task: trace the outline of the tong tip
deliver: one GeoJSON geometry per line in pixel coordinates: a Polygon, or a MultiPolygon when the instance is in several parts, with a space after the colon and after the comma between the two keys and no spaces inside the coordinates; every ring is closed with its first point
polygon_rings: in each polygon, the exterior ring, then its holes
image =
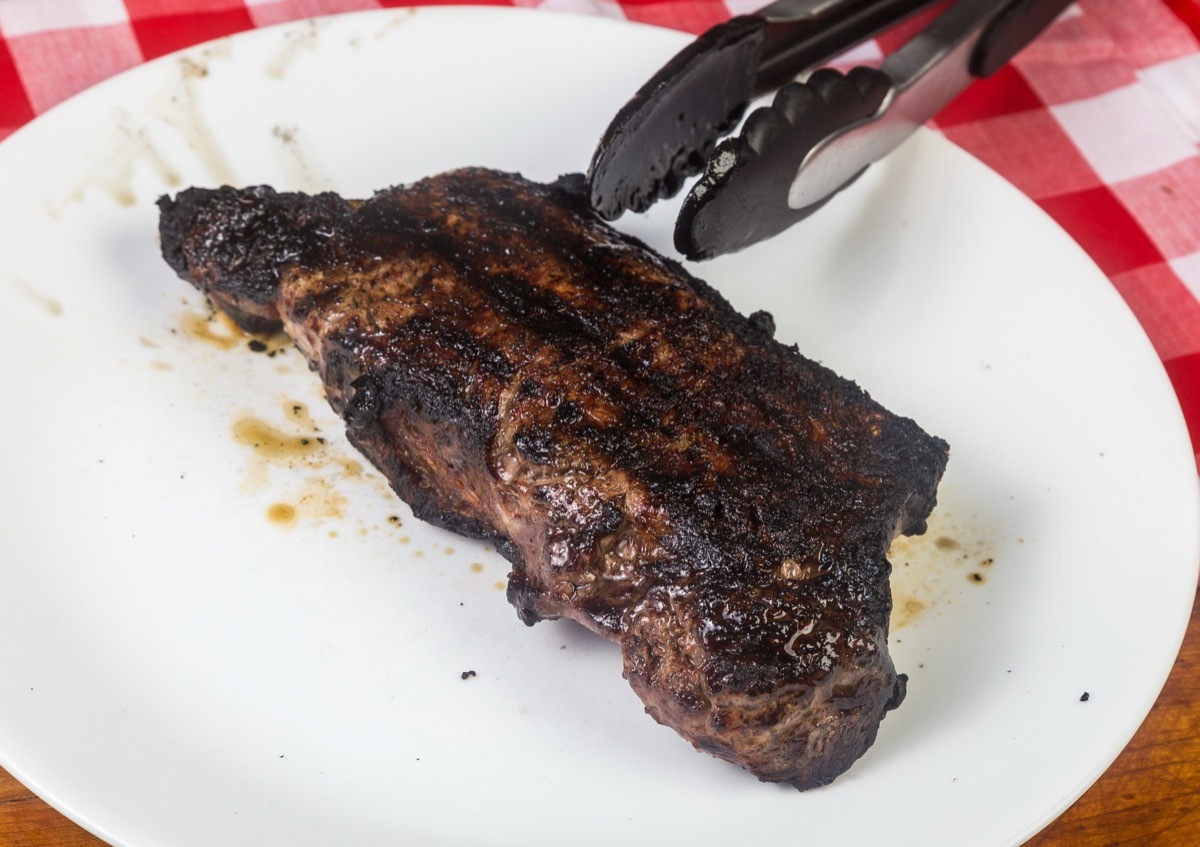
{"type": "Polygon", "coordinates": [[[589,169],[588,182],[592,207],[602,218],[613,220],[626,210],[643,212],[658,199],[676,195],[687,178],[701,172],[719,137],[730,131],[742,116],[752,96],[759,57],[765,36],[765,23],[757,17],[740,16],[711,28],[674,57],[619,111],[598,144],[589,169]]]}
{"type": "MultiPolygon", "coordinates": [[[[771,105],[753,111],[747,119],[740,135],[719,144],[705,171],[686,198],[677,221],[674,238],[676,249],[691,260],[701,260],[738,251],[775,235],[821,208],[836,191],[802,208],[792,209],[788,201],[791,184],[810,151],[838,129],[876,113],[892,86],[886,74],[872,68],[855,68],[845,75],[831,69],[818,70],[805,82],[791,82],[780,89],[771,105]]],[[[855,180],[859,174],[855,174],[837,190],[855,180]]]]}

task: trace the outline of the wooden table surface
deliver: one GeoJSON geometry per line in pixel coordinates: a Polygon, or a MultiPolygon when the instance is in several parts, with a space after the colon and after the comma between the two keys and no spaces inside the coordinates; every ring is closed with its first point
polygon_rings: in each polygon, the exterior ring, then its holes
{"type": "MultiPolygon", "coordinates": [[[[1148,718],[1113,766],[1080,800],[1025,847],[1195,847],[1200,841],[1200,601],[1193,608],[1185,641],[1169,679],[1148,718]]],[[[53,810],[5,772],[0,769],[0,844],[4,847],[104,847],[104,843],[53,810]]]]}

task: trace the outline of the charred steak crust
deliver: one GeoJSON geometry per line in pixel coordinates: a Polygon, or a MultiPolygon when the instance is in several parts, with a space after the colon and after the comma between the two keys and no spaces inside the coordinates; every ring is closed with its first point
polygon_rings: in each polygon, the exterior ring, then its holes
{"type": "Polygon", "coordinates": [[[886,551],[895,534],[923,532],[948,455],[947,444],[881,407],[857,386],[774,340],[770,315],[741,316],[713,289],[589,213],[580,176],[545,185],[485,169],[464,169],[378,193],[365,202],[277,193],[268,188],[190,190],[160,201],[162,246],[168,264],[249,330],[281,323],[320,374],[331,406],[345,419],[349,436],[423,520],[494,542],[512,563],[507,595],[526,624],[566,616],[621,644],[625,675],[653,717],[702,749],[746,768],[762,779],[811,789],[841,774],[873,743],[882,717],[904,698],[905,677],[896,673],[886,648],[891,601],[886,551]]]}

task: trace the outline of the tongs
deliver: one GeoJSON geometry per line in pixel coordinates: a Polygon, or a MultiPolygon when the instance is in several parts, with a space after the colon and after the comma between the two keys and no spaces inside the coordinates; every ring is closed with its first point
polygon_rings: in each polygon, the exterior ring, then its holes
{"type": "Polygon", "coordinates": [[[958,0],[876,67],[856,67],[844,74],[829,68],[814,69],[937,2],[933,0],[780,0],[751,15],[738,16],[703,33],[657,72],[618,113],[600,141],[587,176],[591,203],[598,214],[611,221],[627,210],[642,212],[658,199],[676,195],[688,177],[703,172],[685,198],[675,228],[675,248],[690,259],[705,259],[740,250],[777,234],[813,213],[940,111],[975,79],[991,75],[1038,35],[1072,0],[958,0]],[[735,128],[751,101],[775,90],[773,103],[750,112],[737,136],[716,142],[735,128]]]}

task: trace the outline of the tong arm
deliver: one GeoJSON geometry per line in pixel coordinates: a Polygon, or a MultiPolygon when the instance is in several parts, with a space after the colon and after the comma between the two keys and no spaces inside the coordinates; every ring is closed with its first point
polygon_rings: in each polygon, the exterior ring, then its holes
{"type": "Polygon", "coordinates": [[[751,16],[763,21],[763,43],[753,95],[762,96],[782,86],[810,68],[826,62],[856,45],[895,25],[909,16],[932,4],[937,0],[778,0],[751,16]]]}

